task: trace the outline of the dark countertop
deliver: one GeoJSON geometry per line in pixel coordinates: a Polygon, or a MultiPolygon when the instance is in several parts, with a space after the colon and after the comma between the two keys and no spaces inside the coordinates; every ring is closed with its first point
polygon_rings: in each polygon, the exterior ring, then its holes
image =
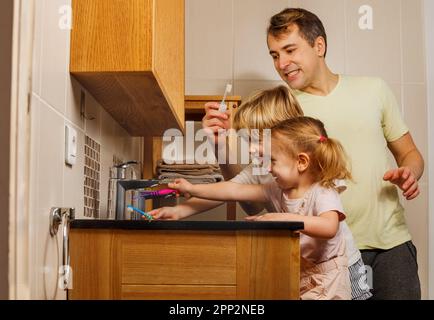
{"type": "Polygon", "coordinates": [[[140,220],[109,220],[87,219],[81,220],[73,220],[70,225],[71,229],[117,229],[140,230],[289,230],[293,231],[302,230],[304,226],[303,222],[267,222],[239,221],[168,221],[156,220],[152,221],[140,220]]]}

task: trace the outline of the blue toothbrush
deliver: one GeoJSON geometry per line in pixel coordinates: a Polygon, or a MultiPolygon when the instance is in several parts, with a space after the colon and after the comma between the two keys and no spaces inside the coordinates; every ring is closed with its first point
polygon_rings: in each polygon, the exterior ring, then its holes
{"type": "Polygon", "coordinates": [[[141,210],[131,205],[128,205],[127,208],[130,212],[134,211],[140,214],[145,217],[150,221],[154,219],[153,218],[149,213],[144,212],[141,210]]]}

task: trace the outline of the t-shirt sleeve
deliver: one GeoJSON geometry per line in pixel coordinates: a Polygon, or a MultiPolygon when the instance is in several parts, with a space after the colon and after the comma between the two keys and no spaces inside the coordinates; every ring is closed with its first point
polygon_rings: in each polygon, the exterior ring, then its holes
{"type": "Polygon", "coordinates": [[[385,138],[387,142],[392,142],[397,140],[410,131],[404,122],[396,99],[393,93],[389,87],[384,80],[380,79],[380,94],[382,101],[382,126],[385,138]]]}
{"type": "Polygon", "coordinates": [[[338,212],[339,217],[339,221],[345,220],[346,216],[344,212],[341,200],[339,195],[337,191],[333,189],[329,188],[321,188],[319,191],[317,196],[315,200],[314,211],[314,215],[319,216],[325,212],[334,211],[338,212]]]}
{"type": "Polygon", "coordinates": [[[229,181],[241,184],[260,184],[259,180],[257,176],[253,175],[252,168],[252,164],[246,166],[241,172],[229,181]]]}

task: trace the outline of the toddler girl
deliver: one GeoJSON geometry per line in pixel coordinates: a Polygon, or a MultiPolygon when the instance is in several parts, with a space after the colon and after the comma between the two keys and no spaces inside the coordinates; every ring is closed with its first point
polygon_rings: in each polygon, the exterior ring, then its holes
{"type": "Polygon", "coordinates": [[[300,293],[302,299],[351,299],[351,291],[345,237],[340,222],[346,218],[335,184],[336,179],[350,179],[351,175],[347,168],[344,152],[339,142],[328,137],[323,125],[319,120],[307,117],[287,119],[273,128],[271,138],[271,161],[270,172],[275,180],[265,185],[245,185],[229,181],[210,185],[193,185],[183,179],[178,179],[168,187],[196,197],[214,200],[271,202],[278,212],[246,218],[251,220],[292,221],[304,221],[304,229],[300,237],[301,253],[301,274],[300,293]]]}

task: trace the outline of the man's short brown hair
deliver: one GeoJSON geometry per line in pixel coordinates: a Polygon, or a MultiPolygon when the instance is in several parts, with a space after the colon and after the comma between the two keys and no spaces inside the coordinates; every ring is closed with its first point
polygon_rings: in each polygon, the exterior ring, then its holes
{"type": "Polygon", "coordinates": [[[325,42],[325,50],[324,57],[326,56],[327,50],[327,36],[322,22],[316,15],[311,12],[301,8],[288,8],[271,17],[268,29],[267,30],[267,34],[277,38],[280,36],[289,32],[289,28],[294,25],[298,26],[301,36],[313,47],[317,38],[319,37],[323,37],[325,42]]]}

